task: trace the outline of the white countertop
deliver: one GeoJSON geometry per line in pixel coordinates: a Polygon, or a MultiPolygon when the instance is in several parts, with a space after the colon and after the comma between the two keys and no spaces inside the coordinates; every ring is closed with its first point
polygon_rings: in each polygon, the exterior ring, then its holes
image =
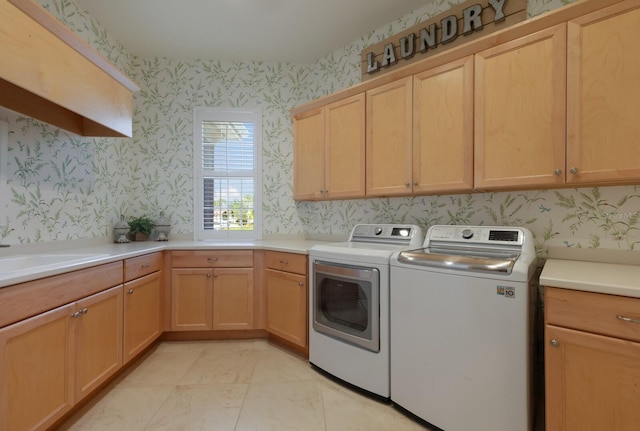
{"type": "Polygon", "coordinates": [[[314,245],[325,241],[294,239],[283,239],[281,240],[235,241],[200,241],[134,242],[123,244],[107,243],[80,247],[41,251],[27,254],[16,250],[16,255],[11,255],[11,249],[6,249],[0,259],[0,288],[41,278],[137,256],[153,252],[168,250],[231,250],[235,249],[268,250],[302,254],[308,254],[308,250],[314,245]],[[54,259],[56,255],[62,259],[58,262],[39,265],[29,266],[23,269],[15,270],[15,258],[20,256],[45,256],[54,259]],[[65,260],[67,255],[69,259],[65,260]]]}
{"type": "Polygon", "coordinates": [[[540,285],[546,286],[601,293],[632,297],[640,297],[640,265],[595,262],[558,259],[548,259],[545,264],[540,277],[540,285]]]}

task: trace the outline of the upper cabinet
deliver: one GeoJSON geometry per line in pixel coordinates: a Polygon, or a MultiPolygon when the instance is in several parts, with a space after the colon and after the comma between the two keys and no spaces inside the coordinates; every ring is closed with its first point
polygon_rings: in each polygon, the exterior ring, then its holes
{"type": "Polygon", "coordinates": [[[340,199],[365,197],[365,94],[358,94],[310,111],[294,117],[295,154],[294,171],[294,199],[307,200],[340,199]]]}
{"type": "Polygon", "coordinates": [[[138,91],[138,87],[116,68],[76,35],[64,26],[33,0],[0,0],[0,56],[3,60],[3,65],[0,69],[0,105],[77,134],[87,136],[132,137],[132,93],[138,91]]]}
{"type": "Polygon", "coordinates": [[[620,183],[636,183],[640,178],[640,152],[637,148],[637,140],[640,135],[640,122],[637,117],[640,110],[640,64],[637,53],[640,48],[640,3],[636,1],[627,1],[572,20],[568,23],[568,91],[567,182],[572,184],[613,182],[620,183]]]}
{"type": "MultiPolygon", "coordinates": [[[[300,133],[297,126],[295,138],[296,170],[309,176],[304,184],[323,190],[336,173],[328,171],[313,150],[307,150],[326,127],[326,107],[356,94],[366,94],[366,105],[360,108],[366,115],[366,197],[462,193],[474,191],[539,189],[593,185],[637,184],[640,179],[640,152],[636,151],[635,139],[640,133],[640,121],[636,119],[640,106],[640,64],[637,60],[640,36],[640,0],[584,0],[480,38],[292,110],[295,119],[313,117],[317,130],[300,133]],[[324,174],[318,186],[312,181],[314,168],[324,174]]],[[[361,175],[359,158],[351,158],[356,174],[361,175]]],[[[295,199],[309,199],[308,195],[297,193],[295,199]]],[[[332,199],[331,194],[324,192],[323,199],[332,199]]],[[[297,191],[303,186],[296,180],[297,191]]]]}
{"type": "Polygon", "coordinates": [[[565,141],[566,25],[561,24],[475,54],[475,177],[474,184],[476,189],[502,189],[518,187],[527,188],[535,186],[563,185],[564,181],[565,141]]]}
{"type": "Polygon", "coordinates": [[[413,78],[413,157],[412,184],[414,193],[430,194],[438,192],[443,193],[471,192],[473,186],[473,55],[417,74],[413,78]]]}
{"type": "Polygon", "coordinates": [[[412,78],[408,77],[367,91],[366,99],[366,196],[387,196],[408,194],[412,191],[412,78]]]}

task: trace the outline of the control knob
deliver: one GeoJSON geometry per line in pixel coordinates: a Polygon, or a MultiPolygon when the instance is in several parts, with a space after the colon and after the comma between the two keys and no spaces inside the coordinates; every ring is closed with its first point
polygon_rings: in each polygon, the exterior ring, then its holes
{"type": "Polygon", "coordinates": [[[384,230],[380,227],[376,227],[374,230],[374,234],[376,235],[380,235],[383,231],[384,230]]]}
{"type": "Polygon", "coordinates": [[[462,237],[465,239],[470,239],[472,238],[474,234],[473,230],[469,229],[464,229],[462,232],[462,237]]]}

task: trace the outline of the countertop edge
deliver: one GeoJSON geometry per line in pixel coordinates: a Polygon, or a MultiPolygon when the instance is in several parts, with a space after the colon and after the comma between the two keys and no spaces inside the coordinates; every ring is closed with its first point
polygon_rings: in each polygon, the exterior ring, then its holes
{"type": "MultiPolygon", "coordinates": [[[[309,249],[314,245],[328,241],[300,240],[261,240],[240,242],[192,241],[144,242],[135,242],[122,244],[108,243],[75,249],[73,253],[94,254],[84,259],[77,259],[52,265],[40,266],[19,271],[15,271],[3,277],[0,270],[0,288],[87,268],[156,252],[179,250],[257,250],[276,251],[308,255],[309,249]]],[[[55,251],[47,254],[56,254],[55,251]]],[[[60,251],[61,255],[66,251],[60,251]]]]}
{"type": "Polygon", "coordinates": [[[592,261],[580,261],[556,259],[547,259],[540,276],[540,286],[561,288],[606,294],[640,298],[640,266],[624,264],[590,262],[592,261]]]}

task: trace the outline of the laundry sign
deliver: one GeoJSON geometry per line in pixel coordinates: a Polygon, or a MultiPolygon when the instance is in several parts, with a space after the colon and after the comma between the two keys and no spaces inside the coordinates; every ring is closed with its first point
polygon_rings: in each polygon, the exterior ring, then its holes
{"type": "Polygon", "coordinates": [[[362,51],[361,55],[362,69],[362,79],[365,80],[390,70],[397,65],[405,65],[424,58],[431,54],[437,53],[525,20],[527,0],[470,0],[455,7],[444,13],[411,28],[400,34],[385,40],[362,51]]]}

